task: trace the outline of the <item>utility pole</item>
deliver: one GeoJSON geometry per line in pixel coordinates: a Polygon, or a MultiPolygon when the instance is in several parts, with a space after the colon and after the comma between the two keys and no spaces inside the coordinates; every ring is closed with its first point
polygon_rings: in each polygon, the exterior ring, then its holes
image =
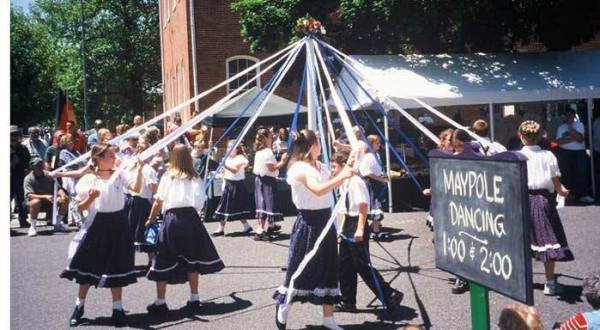
{"type": "Polygon", "coordinates": [[[89,126],[88,126],[87,103],[87,78],[86,63],[85,40],[85,32],[84,9],[84,5],[83,0],[80,0],[80,13],[81,23],[80,21],[81,29],[81,44],[82,60],[83,82],[83,99],[84,121],[84,130],[87,131],[89,126]]]}

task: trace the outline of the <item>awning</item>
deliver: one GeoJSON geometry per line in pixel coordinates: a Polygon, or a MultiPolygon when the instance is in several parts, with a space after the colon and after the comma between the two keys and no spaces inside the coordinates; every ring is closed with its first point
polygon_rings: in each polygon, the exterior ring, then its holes
{"type": "MultiPolygon", "coordinates": [[[[235,97],[221,105],[215,117],[220,118],[235,118],[241,115],[243,111],[250,103],[260,91],[260,88],[254,87],[235,97]]],[[[273,117],[293,114],[296,108],[296,103],[282,97],[272,94],[269,98],[263,110],[260,115],[262,117],[273,117]]],[[[252,105],[242,117],[249,117],[257,110],[264,96],[268,93],[265,91],[252,105]]],[[[302,106],[301,105],[300,112],[307,112],[306,107],[302,106]]]]}
{"type": "MultiPolygon", "coordinates": [[[[403,108],[420,108],[421,106],[409,98],[417,98],[432,106],[444,106],[501,103],[513,103],[594,98],[600,98],[600,51],[570,51],[568,52],[464,54],[412,55],[356,55],[352,57],[362,64],[361,70],[379,93],[369,89],[371,96],[379,95],[380,100],[384,95],[390,97],[403,108]]],[[[352,79],[346,70],[342,70],[341,76],[355,95],[359,96],[360,104],[369,107],[371,102],[352,79]]],[[[341,89],[351,102],[353,109],[359,108],[359,103],[349,96],[348,89],[340,82],[341,89]]]]}

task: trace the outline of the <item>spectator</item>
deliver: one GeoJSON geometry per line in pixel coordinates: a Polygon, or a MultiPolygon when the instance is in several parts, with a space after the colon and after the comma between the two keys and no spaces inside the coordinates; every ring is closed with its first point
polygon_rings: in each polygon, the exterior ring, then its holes
{"type": "Polygon", "coordinates": [[[135,133],[130,135],[125,139],[125,141],[121,146],[119,152],[119,157],[124,160],[131,158],[136,152],[138,147],[139,135],[135,133]]]}
{"type": "Polygon", "coordinates": [[[123,134],[129,130],[129,128],[130,128],[128,124],[123,123],[118,125],[117,125],[115,129],[116,135],[117,136],[119,136],[123,134]]]}
{"type": "Polygon", "coordinates": [[[104,127],[104,123],[100,119],[96,119],[94,123],[94,128],[93,128],[91,133],[88,137],[87,142],[89,150],[90,149],[96,144],[98,143],[97,131],[104,127]]]}
{"type": "MultiPolygon", "coordinates": [[[[36,157],[31,159],[30,163],[32,171],[28,174],[24,180],[24,193],[27,200],[24,206],[27,206],[30,216],[30,221],[31,225],[28,232],[28,236],[32,237],[37,235],[36,226],[36,221],[40,212],[45,212],[47,219],[51,219],[53,210],[54,185],[54,181],[44,169],[44,161],[40,158],[36,157]]],[[[61,187],[57,194],[58,213],[59,220],[54,226],[54,230],[64,232],[70,230],[61,222],[67,212],[69,199],[65,191],[61,187]]]]}
{"type": "Polygon", "coordinates": [[[79,130],[75,128],[75,124],[74,121],[69,120],[66,124],[66,134],[70,134],[73,135],[74,139],[74,147],[78,152],[82,153],[86,152],[86,140],[87,140],[84,134],[79,130]]]}
{"type": "Polygon", "coordinates": [[[282,155],[287,152],[287,144],[289,135],[288,130],[284,127],[282,127],[278,130],[278,134],[275,140],[272,145],[274,154],[275,154],[277,160],[280,160],[282,155]]]}
{"type": "Polygon", "coordinates": [[[135,128],[143,124],[143,120],[142,116],[138,115],[135,115],[133,119],[133,128],[135,128]]]}
{"type": "Polygon", "coordinates": [[[47,142],[40,138],[40,132],[39,128],[34,126],[28,129],[29,138],[25,139],[23,143],[28,150],[31,156],[34,157],[44,158],[48,146],[47,142]]]}
{"type": "Polygon", "coordinates": [[[600,330],[600,270],[586,275],[583,281],[583,288],[582,293],[588,302],[594,310],[594,311],[582,313],[578,313],[574,315],[566,321],[560,326],[560,330],[600,330]]]}
{"type": "MultiPolygon", "coordinates": [[[[77,204],[75,200],[76,194],[75,187],[77,180],[72,177],[64,177],[62,180],[63,186],[65,190],[71,198],[71,202],[69,205],[69,224],[80,226],[83,221],[83,216],[77,208],[77,204]]],[[[74,147],[74,141],[72,135],[64,135],[60,140],[59,166],[63,166],[71,162],[80,156],[80,154],[74,147]]],[[[72,171],[79,170],[87,164],[81,163],[73,164],[67,168],[67,171],[72,171]]],[[[83,176],[83,171],[80,176],[83,176]]]]}
{"type": "Polygon", "coordinates": [[[504,309],[501,312],[498,325],[500,330],[542,330],[543,328],[539,313],[534,307],[519,304],[515,304],[504,309]]]}
{"type": "Polygon", "coordinates": [[[580,121],[576,120],[576,110],[569,108],[566,114],[567,121],[558,128],[556,137],[558,141],[557,157],[563,183],[579,201],[586,204],[590,204],[594,203],[594,199],[590,196],[589,173],[589,161],[584,142],[584,136],[585,130],[584,126],[580,121]]]}
{"type": "Polygon", "coordinates": [[[31,157],[29,152],[26,147],[21,144],[21,140],[22,136],[19,127],[15,126],[10,126],[10,199],[15,201],[15,207],[14,212],[18,214],[19,222],[21,227],[28,227],[27,219],[27,210],[23,207],[24,197],[23,184],[27,171],[29,161],[31,157]]]}
{"type": "Polygon", "coordinates": [[[471,130],[481,138],[479,142],[480,148],[480,152],[487,156],[491,156],[498,153],[503,152],[507,150],[503,145],[497,142],[492,142],[488,137],[489,132],[489,128],[487,123],[484,119],[479,119],[474,122],[471,128],[471,130]]]}
{"type": "Polygon", "coordinates": [[[61,149],[60,146],[60,141],[63,135],[64,135],[64,131],[60,130],[55,130],[52,141],[53,144],[47,148],[46,153],[44,157],[45,164],[46,166],[46,170],[51,171],[57,169],[60,165],[59,157],[61,149]]]}
{"type": "Polygon", "coordinates": [[[108,141],[112,140],[113,136],[109,129],[103,128],[102,128],[97,131],[97,143],[109,144],[108,143],[108,141]]]}

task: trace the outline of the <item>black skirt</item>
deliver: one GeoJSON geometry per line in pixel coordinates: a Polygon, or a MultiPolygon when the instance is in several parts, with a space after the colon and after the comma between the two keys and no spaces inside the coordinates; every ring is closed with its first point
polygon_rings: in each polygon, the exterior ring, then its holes
{"type": "Polygon", "coordinates": [[[546,190],[529,190],[530,216],[532,228],[531,233],[531,247],[534,258],[542,262],[553,261],[569,261],[574,260],[574,256],[568,246],[567,239],[556,206],[555,195],[546,190]]]}
{"type": "Polygon", "coordinates": [[[151,267],[146,277],[153,281],[166,282],[170,284],[186,283],[188,272],[197,272],[203,274],[214,273],[223,269],[224,265],[218,254],[212,241],[195,209],[191,207],[169,209],[164,216],[164,222],[159,232],[156,253],[151,267]]]}
{"type": "Polygon", "coordinates": [[[366,177],[364,179],[368,189],[370,198],[370,208],[368,216],[368,220],[376,220],[380,221],[384,219],[383,208],[383,204],[386,198],[386,194],[385,193],[387,188],[385,184],[376,180],[366,177]]]}
{"type": "Polygon", "coordinates": [[[131,233],[133,237],[136,250],[140,252],[153,252],[154,246],[146,243],[145,238],[145,229],[146,231],[145,223],[147,220],[152,206],[149,200],[138,196],[132,196],[130,204],[128,217],[131,233]]]}
{"type": "Polygon", "coordinates": [[[252,214],[250,210],[250,196],[246,189],[243,180],[231,181],[233,180],[226,180],[225,186],[219,203],[213,215],[213,219],[218,220],[235,221],[249,219],[252,214]]]}
{"type": "MultiPolygon", "coordinates": [[[[341,301],[341,296],[338,284],[338,256],[336,231],[332,225],[314,256],[306,265],[301,274],[294,280],[294,292],[291,302],[308,302],[319,305],[325,304],[332,305],[341,301]]],[[[288,256],[288,261],[284,284],[277,289],[272,297],[280,304],[285,302],[291,278],[298,268],[304,257],[313,248],[318,237],[324,228],[331,215],[331,208],[319,210],[300,210],[292,231],[288,256]]]]}
{"type": "Polygon", "coordinates": [[[255,192],[256,214],[256,219],[265,220],[269,222],[279,221],[283,221],[283,214],[280,209],[279,199],[277,193],[277,182],[276,178],[269,176],[255,176],[255,192]]]}
{"type": "Polygon", "coordinates": [[[92,224],[85,235],[81,240],[67,268],[61,273],[60,277],[75,281],[79,284],[88,284],[104,288],[123,287],[136,282],[136,272],[134,268],[135,254],[133,241],[125,211],[120,211],[107,213],[101,212],[96,214],[92,224]]]}

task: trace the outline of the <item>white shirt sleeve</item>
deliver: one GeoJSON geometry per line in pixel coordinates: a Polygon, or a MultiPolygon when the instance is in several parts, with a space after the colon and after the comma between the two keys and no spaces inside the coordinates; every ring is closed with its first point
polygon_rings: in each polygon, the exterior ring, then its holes
{"type": "Polygon", "coordinates": [[[193,183],[194,193],[194,207],[197,211],[201,211],[205,202],[207,198],[206,194],[205,189],[204,181],[200,178],[199,177],[194,179],[193,183]]]}
{"type": "Polygon", "coordinates": [[[303,162],[297,161],[288,169],[286,182],[291,186],[295,186],[300,185],[299,179],[303,173],[305,173],[306,168],[306,164],[303,162]]]}
{"type": "Polygon", "coordinates": [[[552,152],[548,151],[547,150],[549,163],[548,165],[550,170],[550,174],[551,178],[557,177],[561,177],[561,173],[558,164],[557,159],[552,152]]]}
{"type": "Polygon", "coordinates": [[[155,196],[156,199],[165,200],[167,196],[168,191],[168,187],[171,185],[172,179],[170,175],[163,175],[158,186],[155,196]]]}
{"type": "Polygon", "coordinates": [[[369,204],[370,200],[368,190],[366,190],[366,187],[363,183],[362,186],[358,180],[363,180],[359,178],[351,178],[349,186],[349,193],[352,203],[357,206],[362,203],[369,204]]]}
{"type": "Polygon", "coordinates": [[[78,201],[82,201],[88,198],[88,192],[94,185],[94,183],[96,179],[94,174],[87,174],[80,178],[76,185],[75,189],[77,194],[76,198],[78,201]]]}

